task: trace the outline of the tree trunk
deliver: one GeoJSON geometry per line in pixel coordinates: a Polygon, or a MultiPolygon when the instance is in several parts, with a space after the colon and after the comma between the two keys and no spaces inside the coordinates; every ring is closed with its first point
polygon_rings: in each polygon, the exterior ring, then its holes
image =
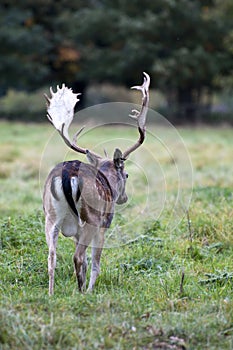
{"type": "Polygon", "coordinates": [[[178,104],[177,116],[178,122],[195,123],[196,121],[197,114],[198,108],[198,104],[194,96],[194,92],[193,89],[189,88],[178,88],[177,95],[177,106],[178,104]]]}

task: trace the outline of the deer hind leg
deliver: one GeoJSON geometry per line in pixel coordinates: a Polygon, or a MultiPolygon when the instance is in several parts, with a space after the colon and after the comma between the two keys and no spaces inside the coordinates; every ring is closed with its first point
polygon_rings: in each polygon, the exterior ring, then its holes
{"type": "Polygon", "coordinates": [[[56,264],[56,250],[57,242],[59,231],[58,227],[54,224],[52,224],[50,220],[46,219],[45,229],[46,235],[46,239],[49,250],[48,259],[48,264],[49,284],[49,295],[53,295],[54,291],[54,276],[56,264]]]}
{"type": "Polygon", "coordinates": [[[89,284],[88,288],[88,292],[91,292],[93,289],[97,278],[100,272],[100,261],[103,247],[104,243],[104,235],[105,229],[101,229],[95,236],[93,240],[92,253],[92,262],[91,275],[89,284]]]}
{"type": "Polygon", "coordinates": [[[76,250],[73,258],[75,270],[76,275],[78,284],[79,291],[82,292],[85,290],[86,282],[87,261],[86,254],[86,250],[87,246],[79,244],[77,244],[76,250]]]}
{"type": "Polygon", "coordinates": [[[90,243],[92,239],[93,235],[93,229],[90,225],[86,224],[85,225],[82,229],[79,240],[76,244],[76,250],[73,258],[75,271],[77,279],[79,291],[82,292],[85,290],[86,284],[87,258],[86,255],[86,250],[90,243]]]}

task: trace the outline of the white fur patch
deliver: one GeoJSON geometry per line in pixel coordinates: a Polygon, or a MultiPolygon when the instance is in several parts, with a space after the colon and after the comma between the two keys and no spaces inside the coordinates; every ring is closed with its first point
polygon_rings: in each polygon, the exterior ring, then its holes
{"type": "Polygon", "coordinates": [[[60,176],[57,176],[57,177],[53,179],[54,186],[54,190],[58,199],[60,200],[64,198],[64,195],[62,187],[62,180],[60,176]]]}
{"type": "Polygon", "coordinates": [[[71,177],[71,181],[72,195],[74,202],[76,202],[76,197],[78,189],[78,178],[76,176],[72,176],[74,177],[71,177]]]}

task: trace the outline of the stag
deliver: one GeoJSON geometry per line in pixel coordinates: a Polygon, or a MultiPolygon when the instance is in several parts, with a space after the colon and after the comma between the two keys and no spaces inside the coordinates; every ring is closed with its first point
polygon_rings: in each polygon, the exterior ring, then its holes
{"type": "Polygon", "coordinates": [[[101,156],[87,149],[78,146],[77,139],[83,128],[76,133],[72,141],[69,136],[69,127],[73,119],[75,105],[79,100],[73,92],[63,84],[61,89],[58,85],[56,93],[50,88],[51,97],[45,96],[47,103],[47,117],[59,133],[68,147],[78,153],[85,154],[89,163],[85,163],[78,160],[65,161],[55,166],[49,174],[44,187],[43,204],[45,216],[45,227],[46,239],[49,251],[48,258],[49,290],[49,295],[54,294],[54,276],[56,264],[56,249],[59,231],[65,236],[74,238],[76,247],[73,259],[79,292],[83,292],[86,288],[86,276],[87,266],[86,249],[91,243],[92,249],[91,275],[87,291],[92,291],[100,270],[100,260],[104,242],[104,234],[112,222],[115,204],[123,204],[128,200],[125,190],[126,182],[128,175],[124,168],[124,163],[130,154],[142,144],[145,138],[145,125],[149,99],[149,91],[150,77],[145,72],[143,85],[131,87],[142,92],[142,105],[140,111],[134,109],[130,116],[136,119],[139,135],[138,141],[123,152],[116,148],[112,160],[101,156]]]}

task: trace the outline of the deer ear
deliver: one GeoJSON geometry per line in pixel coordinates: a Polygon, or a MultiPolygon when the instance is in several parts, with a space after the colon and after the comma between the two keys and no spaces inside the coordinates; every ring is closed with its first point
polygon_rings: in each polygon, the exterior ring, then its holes
{"type": "Polygon", "coordinates": [[[101,159],[96,155],[87,150],[86,152],[86,156],[89,162],[90,163],[97,168],[98,168],[99,163],[99,159],[101,159]]]}
{"type": "Polygon", "coordinates": [[[122,153],[120,149],[116,148],[114,153],[113,160],[116,168],[119,169],[117,168],[122,168],[124,165],[124,161],[122,153]]]}

